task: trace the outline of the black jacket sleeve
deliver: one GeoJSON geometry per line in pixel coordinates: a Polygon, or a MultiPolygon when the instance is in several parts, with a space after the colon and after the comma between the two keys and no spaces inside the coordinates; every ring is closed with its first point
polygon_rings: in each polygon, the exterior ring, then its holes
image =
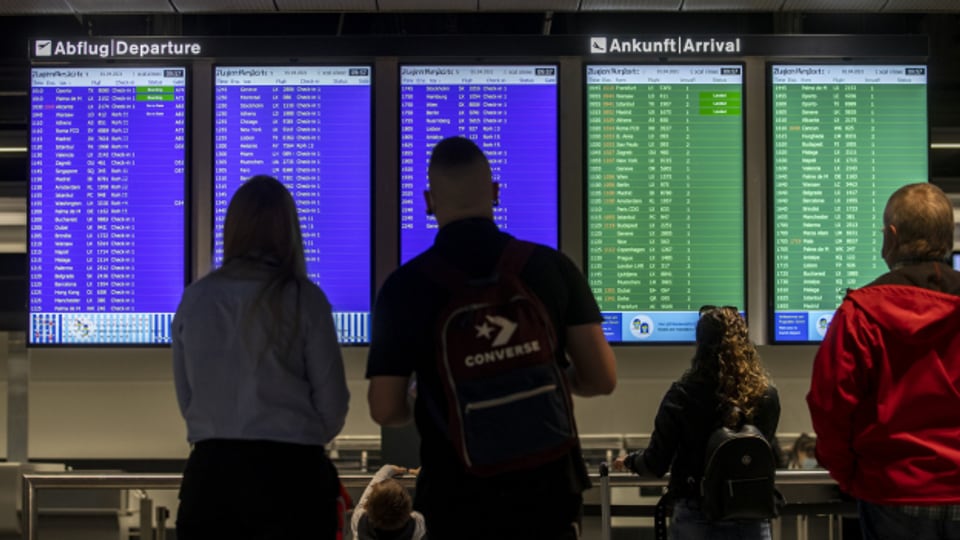
{"type": "Polygon", "coordinates": [[[669,470],[678,448],[680,442],[682,431],[685,427],[683,401],[684,390],[675,382],[663,398],[656,416],[654,429],[649,446],[644,451],[637,461],[642,461],[642,465],[635,463],[635,470],[640,474],[649,474],[658,477],[663,477],[669,470]]]}
{"type": "Polygon", "coordinates": [[[771,445],[776,443],[776,431],[778,426],[781,409],[778,392],[776,388],[772,385],[768,387],[756,414],[753,423],[760,431],[771,445]]]}

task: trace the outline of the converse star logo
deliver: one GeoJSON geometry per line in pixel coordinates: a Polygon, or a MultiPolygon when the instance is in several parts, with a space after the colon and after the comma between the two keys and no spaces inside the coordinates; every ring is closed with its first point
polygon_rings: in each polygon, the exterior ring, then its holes
{"type": "Polygon", "coordinates": [[[490,346],[497,347],[507,344],[519,325],[501,316],[491,316],[487,315],[485,321],[480,325],[475,327],[477,331],[477,338],[482,338],[490,339],[495,327],[499,327],[499,331],[490,346]],[[488,322],[490,323],[496,326],[491,326],[488,322]]]}

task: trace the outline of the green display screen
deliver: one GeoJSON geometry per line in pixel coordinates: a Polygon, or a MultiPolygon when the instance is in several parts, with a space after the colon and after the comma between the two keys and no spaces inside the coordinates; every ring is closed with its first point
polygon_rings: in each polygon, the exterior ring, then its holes
{"type": "Polygon", "coordinates": [[[591,65],[586,67],[587,183],[587,275],[604,317],[603,331],[610,342],[694,342],[699,308],[706,304],[744,306],[744,240],[743,67],[739,65],[591,65]]]}
{"type": "Polygon", "coordinates": [[[927,67],[918,65],[772,65],[771,69],[772,171],[772,277],[774,309],[773,340],[781,342],[822,340],[836,308],[848,289],[863,286],[887,270],[881,256],[883,208],[890,194],[904,184],[928,181],[927,67]]]}

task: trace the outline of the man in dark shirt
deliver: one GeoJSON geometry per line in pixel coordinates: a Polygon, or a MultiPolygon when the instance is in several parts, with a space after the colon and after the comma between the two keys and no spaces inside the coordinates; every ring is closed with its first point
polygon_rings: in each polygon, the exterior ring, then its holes
{"type": "MultiPolygon", "coordinates": [[[[374,308],[372,340],[366,372],[370,382],[368,398],[372,419],[382,426],[401,426],[410,420],[412,411],[421,437],[421,472],[418,478],[415,507],[424,514],[430,539],[511,538],[576,539],[583,492],[589,485],[579,446],[560,458],[529,469],[483,477],[468,473],[444,432],[439,417],[446,415],[447,402],[438,374],[436,324],[451,296],[444,287],[433,281],[427,268],[434,253],[472,278],[491,275],[510,236],[499,231],[494,223],[492,207],[498,199],[498,186],[492,179],[489,163],[479,148],[466,138],[452,137],[440,142],[432,153],[429,168],[430,190],[425,193],[428,211],[435,214],[440,228],[432,248],[395,271],[381,288],[374,308]],[[412,374],[416,373],[416,403],[413,412],[407,400],[412,374]]],[[[532,253],[519,277],[543,304],[557,332],[558,360],[565,368],[569,389],[578,396],[611,394],[616,384],[615,356],[602,333],[600,311],[585,279],[569,258],[549,247],[539,246],[532,253]]]]}

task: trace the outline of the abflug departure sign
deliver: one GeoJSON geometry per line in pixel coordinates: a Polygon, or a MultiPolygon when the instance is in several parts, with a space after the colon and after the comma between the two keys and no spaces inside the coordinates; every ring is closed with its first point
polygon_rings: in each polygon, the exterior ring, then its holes
{"type": "Polygon", "coordinates": [[[34,58],[69,58],[73,59],[92,58],[142,58],[199,57],[203,51],[199,42],[177,41],[170,39],[151,39],[137,40],[113,38],[101,40],[69,39],[34,39],[32,50],[34,58]]]}

